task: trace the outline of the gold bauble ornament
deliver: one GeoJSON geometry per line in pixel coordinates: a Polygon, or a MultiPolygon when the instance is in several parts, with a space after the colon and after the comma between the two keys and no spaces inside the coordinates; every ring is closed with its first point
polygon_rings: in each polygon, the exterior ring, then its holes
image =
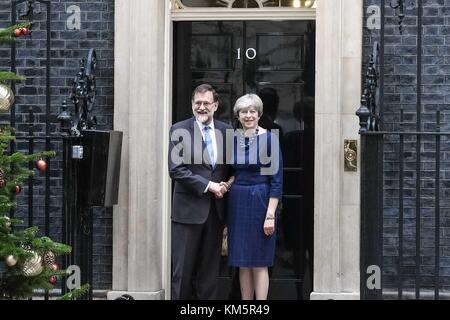
{"type": "Polygon", "coordinates": [[[39,275],[43,270],[42,257],[37,253],[33,251],[30,251],[32,255],[32,256],[25,260],[22,267],[22,272],[24,276],[29,277],[33,277],[39,275]]]}
{"type": "Polygon", "coordinates": [[[17,260],[13,255],[9,255],[5,260],[5,262],[8,267],[12,267],[16,265],[17,261],[17,260]]]}
{"type": "Polygon", "coordinates": [[[13,92],[9,86],[2,84],[0,84],[0,113],[8,112],[10,109],[14,101],[14,96],[13,92]]]}

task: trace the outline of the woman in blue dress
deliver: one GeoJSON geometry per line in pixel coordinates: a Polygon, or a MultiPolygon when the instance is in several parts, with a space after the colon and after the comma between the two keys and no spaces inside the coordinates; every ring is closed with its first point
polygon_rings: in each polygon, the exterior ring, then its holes
{"type": "Polygon", "coordinates": [[[282,194],[282,158],[277,135],[257,125],[262,114],[263,104],[260,98],[254,94],[248,94],[239,98],[236,102],[233,110],[240,123],[242,128],[236,130],[231,154],[231,163],[235,178],[229,191],[228,228],[228,265],[238,267],[242,300],[249,300],[263,300],[267,299],[269,284],[269,278],[268,267],[272,266],[274,261],[276,233],[276,210],[282,194]]]}

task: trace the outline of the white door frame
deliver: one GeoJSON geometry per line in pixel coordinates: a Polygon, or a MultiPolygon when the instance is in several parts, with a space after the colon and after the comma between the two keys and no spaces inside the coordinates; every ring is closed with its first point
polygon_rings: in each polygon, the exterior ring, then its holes
{"type": "MultiPolygon", "coordinates": [[[[316,88],[315,111],[316,115],[314,205],[314,288],[310,298],[317,299],[340,298],[359,300],[359,173],[343,172],[343,139],[358,139],[358,120],[354,113],[358,105],[360,96],[362,52],[362,18],[363,0],[342,0],[324,1],[317,1],[317,9],[301,9],[287,8],[235,9],[211,8],[184,9],[173,12],[168,11],[166,27],[166,55],[172,62],[172,26],[174,21],[201,20],[316,20],[316,88]],[[324,193],[329,197],[323,198],[324,193]]],[[[166,109],[171,111],[171,77],[172,67],[170,62],[167,66],[166,74],[167,102],[166,109]]],[[[170,195],[167,199],[170,206],[170,195]]]]}
{"type": "MultiPolygon", "coordinates": [[[[165,47],[165,55],[168,59],[165,64],[165,106],[164,110],[169,113],[164,118],[170,121],[166,123],[168,132],[170,127],[172,119],[172,91],[173,53],[173,23],[179,21],[217,21],[221,20],[226,21],[240,21],[244,20],[248,21],[263,20],[316,20],[316,10],[308,8],[269,8],[247,9],[209,8],[180,9],[171,11],[171,7],[170,0],[166,0],[167,5],[166,9],[168,13],[166,16],[165,31],[166,36],[165,47]]],[[[163,256],[167,257],[165,270],[170,271],[170,219],[166,223],[167,244],[163,256]]],[[[168,176],[164,184],[167,213],[171,211],[171,187],[170,178],[168,176]]],[[[166,284],[166,299],[170,299],[170,272],[164,276],[166,284]]]]}
{"type": "MultiPolygon", "coordinates": [[[[244,20],[309,19],[313,18],[295,9],[282,9],[249,11],[233,9],[233,13],[223,10],[171,13],[169,1],[141,0],[115,0],[115,59],[114,128],[124,132],[119,195],[119,204],[113,208],[113,290],[108,297],[126,292],[145,298],[170,298],[170,225],[171,187],[167,164],[169,133],[172,117],[172,29],[173,21],[193,19],[234,19],[244,20]]],[[[358,139],[359,120],[354,114],[359,104],[361,90],[362,32],[363,0],[319,0],[315,9],[316,21],[315,172],[314,193],[314,289],[311,298],[359,298],[359,171],[350,173],[343,170],[343,139],[358,139]]]]}
{"type": "Polygon", "coordinates": [[[306,9],[298,8],[272,8],[274,9],[268,8],[242,9],[212,8],[181,9],[172,11],[170,15],[172,21],[198,21],[241,20],[239,21],[246,20],[315,20],[316,10],[308,8],[306,9]]]}

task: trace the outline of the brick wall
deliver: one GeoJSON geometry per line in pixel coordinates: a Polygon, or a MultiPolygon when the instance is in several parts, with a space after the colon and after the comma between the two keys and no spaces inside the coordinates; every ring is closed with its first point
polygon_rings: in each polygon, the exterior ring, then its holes
{"type": "MultiPolygon", "coordinates": [[[[96,73],[97,87],[95,114],[98,120],[98,129],[112,129],[113,119],[113,78],[114,0],[69,1],[63,0],[51,0],[50,43],[51,47],[50,80],[51,89],[50,96],[51,106],[48,128],[51,134],[59,132],[59,125],[56,118],[59,113],[62,101],[68,97],[71,90],[73,80],[79,70],[79,59],[87,57],[88,49],[95,48],[98,60],[96,73]],[[73,15],[73,11],[66,12],[72,4],[80,8],[80,30],[68,30],[67,20],[73,15]]],[[[18,137],[28,132],[30,119],[28,111],[32,108],[34,115],[33,130],[38,134],[44,134],[46,130],[46,67],[47,25],[46,21],[47,15],[45,5],[41,8],[37,3],[35,12],[42,11],[42,15],[35,15],[33,30],[31,37],[18,38],[16,42],[16,56],[15,63],[18,74],[26,76],[27,80],[16,87],[15,125],[18,137]]],[[[112,254],[112,211],[108,209],[95,209],[94,214],[94,289],[106,289],[111,287],[112,254]]],[[[50,147],[59,153],[51,162],[50,201],[50,236],[56,240],[61,241],[61,207],[62,199],[61,160],[61,144],[54,142],[50,147]]],[[[44,174],[37,172],[33,191],[34,195],[33,210],[33,224],[44,228],[44,201],[45,185],[44,174]]],[[[0,0],[0,28],[11,26],[12,0],[0,0]]],[[[18,207],[16,215],[28,221],[28,188],[24,185],[24,189],[18,200],[18,207]]],[[[0,50],[0,69],[9,71],[11,64],[11,51],[9,45],[1,45],[0,50]]],[[[0,114],[0,123],[8,123],[11,119],[9,114],[0,114]]],[[[41,143],[34,143],[35,151],[44,149],[45,145],[41,143]]],[[[27,150],[28,144],[22,143],[17,147],[27,150]]],[[[23,4],[17,7],[24,12],[23,4]]]]}
{"type": "MultiPolygon", "coordinates": [[[[418,48],[418,16],[417,1],[407,1],[402,35],[398,28],[398,19],[386,0],[385,39],[385,66],[383,108],[382,113],[384,129],[390,131],[436,131],[436,111],[441,110],[441,131],[450,132],[450,5],[450,0],[423,0],[423,29],[422,46],[418,48]],[[422,51],[421,98],[420,108],[417,107],[418,78],[417,67],[418,50],[422,51]],[[403,122],[400,121],[400,109],[404,111],[403,122]],[[417,126],[418,114],[421,119],[421,125],[417,126]]],[[[417,143],[416,136],[405,137],[404,154],[404,187],[403,254],[403,287],[414,289],[416,268],[416,209],[420,209],[420,285],[424,291],[433,289],[435,272],[435,176],[436,144],[434,136],[421,138],[420,147],[420,184],[421,188],[420,207],[416,206],[417,158],[417,143]]],[[[394,288],[398,285],[399,231],[399,136],[390,135],[385,138],[384,160],[383,262],[384,288],[394,288]]],[[[447,137],[442,137],[440,157],[441,162],[440,175],[440,221],[439,228],[440,276],[439,281],[442,291],[448,291],[450,286],[450,150],[447,137]]],[[[369,30],[365,25],[372,13],[367,13],[367,8],[371,5],[380,5],[380,0],[365,0],[364,21],[364,73],[372,48],[372,42],[380,40],[380,29],[369,30]]]]}

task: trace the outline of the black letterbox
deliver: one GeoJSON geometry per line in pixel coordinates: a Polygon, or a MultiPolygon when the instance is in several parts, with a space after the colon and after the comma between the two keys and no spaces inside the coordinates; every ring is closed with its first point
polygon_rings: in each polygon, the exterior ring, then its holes
{"type": "Polygon", "coordinates": [[[82,174],[86,180],[82,184],[87,187],[80,191],[84,194],[84,199],[88,205],[95,206],[109,207],[118,203],[118,197],[120,170],[121,154],[122,141],[123,133],[119,131],[110,131],[86,130],[82,132],[83,138],[83,145],[82,174]]]}

